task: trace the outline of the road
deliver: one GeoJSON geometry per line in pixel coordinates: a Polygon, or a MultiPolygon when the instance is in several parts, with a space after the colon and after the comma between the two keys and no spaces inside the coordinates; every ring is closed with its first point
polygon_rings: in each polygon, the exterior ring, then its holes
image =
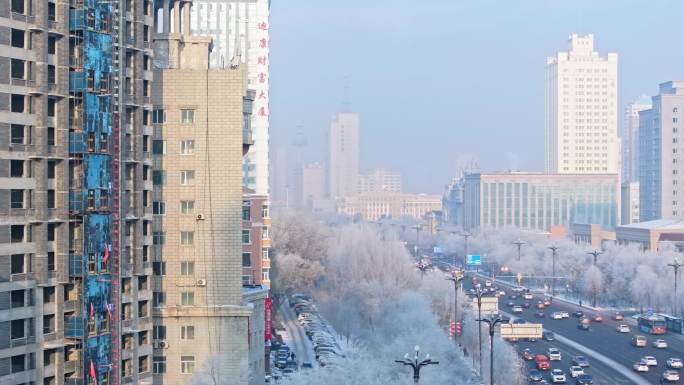
{"type": "Polygon", "coordinates": [[[284,333],[283,338],[284,342],[295,352],[298,365],[304,362],[308,362],[317,367],[317,363],[311,343],[301,326],[297,323],[297,319],[294,311],[285,301],[280,307],[280,313],[283,318],[283,322],[287,333],[284,333]]]}
{"type": "MultiPolygon", "coordinates": [[[[564,336],[586,347],[606,356],[631,369],[633,364],[648,355],[656,357],[658,361],[658,367],[652,367],[648,373],[639,374],[653,384],[658,384],[662,374],[666,369],[665,361],[671,357],[681,358],[684,354],[684,345],[681,340],[667,335],[654,337],[647,334],[648,346],[644,348],[636,348],[631,345],[632,336],[638,333],[635,326],[631,325],[632,333],[617,333],[616,328],[619,323],[626,323],[622,321],[614,321],[610,319],[610,314],[604,314],[605,320],[599,323],[593,322],[588,332],[578,329],[578,319],[571,314],[579,308],[563,302],[557,301],[545,309],[546,318],[538,318],[534,314],[537,309],[533,308],[537,301],[544,299],[542,295],[534,295],[531,309],[524,309],[523,313],[515,315],[529,322],[542,323],[546,329],[564,336]],[[571,315],[570,319],[554,320],[549,317],[553,311],[568,311],[571,315]],[[656,338],[665,339],[670,346],[666,349],[656,349],[651,346],[651,342],[656,338]]],[[[598,384],[604,384],[621,383],[618,379],[613,377],[615,371],[610,368],[603,368],[597,367],[589,373],[596,376],[598,384]],[[599,372],[604,374],[600,377],[609,376],[606,380],[599,380],[599,372]]],[[[507,296],[500,298],[499,306],[501,310],[511,312],[507,304],[510,300],[517,305],[522,305],[524,301],[521,297],[514,300],[509,298],[513,291],[507,290],[507,296]]],[[[581,310],[590,315],[594,315],[594,313],[584,308],[581,310]]],[[[592,361],[593,366],[598,364],[592,361]]],[[[534,349],[535,353],[540,349],[534,349]]],[[[496,283],[502,287],[501,283],[496,283]]],[[[631,383],[625,379],[626,383],[631,383]]]]}

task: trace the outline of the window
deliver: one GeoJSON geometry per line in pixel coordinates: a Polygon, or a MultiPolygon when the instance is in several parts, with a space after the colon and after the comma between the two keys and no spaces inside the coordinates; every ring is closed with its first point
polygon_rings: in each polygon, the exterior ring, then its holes
{"type": "Polygon", "coordinates": [[[166,262],[153,262],[152,265],[153,270],[153,274],[158,276],[162,276],[166,275],[166,262]]]}
{"type": "Polygon", "coordinates": [[[181,109],[181,123],[193,123],[194,121],[195,110],[193,109],[181,109]]]}
{"type": "Polygon", "coordinates": [[[262,281],[270,281],[270,273],[268,269],[264,269],[262,272],[262,281]]]}
{"type": "Polygon", "coordinates": [[[165,244],[165,232],[153,232],[153,244],[156,245],[161,245],[165,244]]]}
{"type": "Polygon", "coordinates": [[[251,244],[251,235],[250,230],[246,229],[243,229],[242,232],[242,243],[245,244],[251,244]]]}
{"type": "Polygon", "coordinates": [[[24,225],[11,225],[10,230],[10,243],[19,243],[24,242],[25,230],[25,229],[24,225]]]}
{"type": "Polygon", "coordinates": [[[262,208],[262,218],[269,218],[270,213],[269,206],[267,205],[263,205],[262,208]]]}
{"type": "Polygon", "coordinates": [[[11,94],[10,101],[11,102],[10,111],[13,112],[17,113],[21,113],[25,112],[25,104],[26,96],[21,94],[11,94]]]}
{"type": "Polygon", "coordinates": [[[16,29],[12,28],[11,31],[11,45],[12,47],[21,48],[25,48],[25,38],[26,32],[23,30],[16,29]]]}
{"type": "Polygon", "coordinates": [[[20,178],[24,176],[24,161],[22,160],[10,160],[10,175],[8,176],[15,178],[20,178]]]}
{"type": "Polygon", "coordinates": [[[26,140],[26,132],[25,127],[24,125],[12,124],[11,127],[11,144],[28,144],[26,140]]]}
{"type": "Polygon", "coordinates": [[[154,356],[153,359],[153,373],[158,374],[162,374],[166,373],[166,357],[164,356],[154,356]]]}
{"type": "Polygon", "coordinates": [[[11,266],[10,270],[11,274],[22,274],[26,272],[25,263],[25,258],[24,254],[15,254],[11,256],[11,266]]]}
{"type": "Polygon", "coordinates": [[[20,308],[25,306],[25,291],[23,290],[13,290],[10,295],[11,299],[11,308],[20,308]]]}
{"type": "MultiPolygon", "coordinates": [[[[48,84],[50,84],[52,85],[56,83],[56,69],[54,65],[48,65],[47,77],[48,84]]],[[[55,114],[51,115],[54,116],[54,115],[55,114]]]]}
{"type": "Polygon", "coordinates": [[[165,215],[165,202],[156,201],[158,202],[153,202],[153,214],[156,215],[165,215]]]}
{"type": "Polygon", "coordinates": [[[181,141],[181,155],[190,155],[194,153],[194,140],[185,140],[181,141]]]}
{"type": "Polygon", "coordinates": [[[55,134],[55,127],[48,127],[47,130],[47,145],[50,146],[54,146],[56,145],[55,134]]]}
{"type": "Polygon", "coordinates": [[[47,238],[48,242],[53,242],[55,241],[56,231],[58,224],[56,223],[48,223],[47,234],[47,238]]]}
{"type": "Polygon", "coordinates": [[[11,5],[11,11],[15,13],[21,14],[25,14],[25,0],[12,0],[11,5]]]}
{"type": "Polygon", "coordinates": [[[11,190],[10,199],[10,208],[15,209],[19,209],[24,208],[24,190],[11,190]]]}
{"type": "Polygon", "coordinates": [[[23,319],[19,319],[15,320],[12,320],[11,323],[10,329],[11,339],[15,340],[16,339],[21,339],[26,337],[25,324],[25,320],[23,319]]]}
{"type": "Polygon", "coordinates": [[[25,80],[26,78],[26,73],[25,69],[26,65],[24,60],[16,59],[11,59],[11,78],[16,79],[20,79],[25,80]]]}
{"type": "Polygon", "coordinates": [[[54,209],[56,208],[55,195],[55,190],[53,189],[48,189],[47,192],[47,208],[50,209],[54,209]]]}
{"type": "Polygon", "coordinates": [[[190,231],[181,231],[181,245],[192,245],[194,241],[194,232],[190,231]]]}
{"type": "Polygon", "coordinates": [[[52,97],[48,98],[48,101],[47,106],[48,104],[47,113],[48,117],[55,117],[55,109],[57,100],[54,98],[50,98],[52,97]]]}
{"type": "Polygon", "coordinates": [[[44,315],[43,318],[43,334],[47,334],[54,333],[55,331],[55,316],[56,315],[53,314],[49,315],[44,315]]]}
{"type": "Polygon", "coordinates": [[[165,171],[161,170],[153,170],[152,175],[153,185],[161,185],[165,183],[165,171]]]}
{"type": "Polygon", "coordinates": [[[190,261],[184,261],[186,262],[181,262],[181,275],[194,275],[194,271],[195,263],[190,261]]]}
{"type": "Polygon", "coordinates": [[[194,340],[194,326],[181,326],[181,339],[184,340],[194,340]]]}
{"type": "Polygon", "coordinates": [[[48,54],[55,54],[56,52],[56,44],[57,40],[56,36],[49,35],[48,38],[48,54]]]}
{"type": "Polygon", "coordinates": [[[190,185],[194,184],[195,175],[195,171],[193,170],[182,170],[181,173],[181,185],[190,185]]]}
{"type": "Polygon", "coordinates": [[[166,298],[165,292],[153,292],[153,305],[154,307],[158,307],[165,306],[165,302],[166,298]]]}
{"type": "Polygon", "coordinates": [[[153,124],[164,124],[166,121],[166,117],[165,110],[160,108],[161,109],[154,109],[153,111],[152,120],[153,124]]]}
{"type": "Polygon", "coordinates": [[[162,340],[166,339],[166,326],[164,325],[154,325],[153,328],[153,339],[158,340],[162,340]]]}
{"type": "Polygon", "coordinates": [[[11,359],[11,373],[15,373],[22,372],[26,370],[26,360],[25,355],[21,355],[12,356],[11,359]]]}
{"type": "Polygon", "coordinates": [[[193,214],[194,212],[194,201],[181,201],[181,214],[193,214]]]}
{"type": "Polygon", "coordinates": [[[48,2],[48,20],[51,21],[56,21],[56,4],[53,2],[48,2]]]}
{"type": "Polygon", "coordinates": [[[194,356],[181,356],[181,373],[184,374],[191,374],[194,372],[195,360],[194,356]]]}
{"type": "Polygon", "coordinates": [[[247,252],[243,252],[242,255],[242,266],[245,267],[250,267],[251,265],[251,253],[247,252]]]}
{"type": "Polygon", "coordinates": [[[181,305],[186,306],[190,306],[194,305],[194,292],[182,292],[181,295],[181,305]]]}
{"type": "Polygon", "coordinates": [[[55,302],[56,297],[55,292],[55,288],[54,286],[50,286],[48,287],[44,287],[43,290],[43,304],[47,304],[55,302]]]}
{"type": "Polygon", "coordinates": [[[251,205],[250,201],[246,200],[243,200],[242,205],[242,220],[245,221],[249,221],[251,217],[251,205]]]}
{"type": "Polygon", "coordinates": [[[269,239],[270,239],[270,228],[268,227],[263,227],[262,230],[262,239],[266,240],[269,239]]]}
{"type": "Polygon", "coordinates": [[[166,141],[162,140],[153,140],[152,146],[153,152],[153,154],[158,155],[162,155],[166,153],[166,141]]]}
{"type": "Polygon", "coordinates": [[[270,258],[269,248],[262,248],[262,259],[265,260],[269,260],[270,258]]]}
{"type": "Polygon", "coordinates": [[[55,252],[48,252],[47,255],[47,259],[48,259],[47,263],[47,267],[48,271],[54,271],[56,270],[55,261],[55,252]]]}
{"type": "Polygon", "coordinates": [[[149,371],[149,356],[138,357],[138,371],[139,373],[143,373],[149,371]]]}
{"type": "Polygon", "coordinates": [[[53,160],[49,160],[47,163],[47,178],[50,179],[55,179],[56,169],[57,162],[53,160]]]}

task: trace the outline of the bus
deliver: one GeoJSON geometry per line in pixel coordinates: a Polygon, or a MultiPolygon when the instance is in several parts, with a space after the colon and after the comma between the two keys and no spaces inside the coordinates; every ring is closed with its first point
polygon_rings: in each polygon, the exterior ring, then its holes
{"type": "Polygon", "coordinates": [[[638,325],[640,330],[645,333],[654,334],[665,334],[667,329],[665,320],[662,316],[656,315],[643,315],[638,317],[638,325]]]}
{"type": "Polygon", "coordinates": [[[664,320],[665,318],[666,323],[666,327],[668,331],[681,334],[684,334],[684,319],[677,317],[667,315],[663,315],[664,320]]]}

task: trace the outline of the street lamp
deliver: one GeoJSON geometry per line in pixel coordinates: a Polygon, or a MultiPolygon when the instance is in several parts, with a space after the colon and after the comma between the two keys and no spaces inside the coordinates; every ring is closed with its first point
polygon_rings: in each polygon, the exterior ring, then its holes
{"type": "Polygon", "coordinates": [[[421,271],[421,279],[425,276],[426,272],[432,268],[432,263],[426,260],[421,260],[416,263],[416,267],[421,271]]]}
{"type": "Polygon", "coordinates": [[[469,232],[465,232],[461,234],[464,238],[465,244],[464,249],[465,247],[464,256],[464,265],[463,263],[464,271],[467,267],[467,263],[468,247],[468,238],[472,236],[471,235],[469,232]]]}
{"type": "Polygon", "coordinates": [[[525,244],[526,244],[526,242],[518,238],[516,241],[512,242],[513,244],[517,245],[518,254],[517,256],[517,260],[520,261],[521,259],[521,246],[525,244]]]}
{"type": "MultiPolygon", "coordinates": [[[[479,366],[480,378],[483,374],[482,371],[482,356],[481,352],[482,348],[482,339],[481,326],[478,322],[478,339],[479,343],[478,344],[479,366]]],[[[478,319],[482,319],[481,312],[482,298],[486,292],[483,292],[481,288],[476,288],[475,295],[477,299],[478,315],[478,319]]]]}
{"type": "Polygon", "coordinates": [[[604,252],[597,249],[593,250],[595,251],[588,252],[586,253],[593,256],[593,264],[596,265],[597,263],[597,259],[598,255],[604,254],[602,253],[604,252]]]}
{"type": "Polygon", "coordinates": [[[494,379],[493,372],[494,363],[493,365],[494,354],[493,345],[496,324],[507,322],[509,321],[507,319],[503,318],[499,315],[496,316],[492,316],[492,318],[487,319],[477,318],[479,323],[483,322],[487,323],[489,327],[490,345],[490,385],[494,384],[493,377],[494,379]]]}
{"type": "Polygon", "coordinates": [[[556,270],[556,253],[557,251],[560,247],[556,245],[553,245],[548,247],[548,249],[552,250],[552,296],[555,296],[556,270]]]}
{"type": "Polygon", "coordinates": [[[421,226],[419,225],[415,225],[411,227],[416,230],[416,242],[414,250],[415,250],[415,257],[418,257],[418,253],[419,245],[418,247],[419,241],[419,234],[421,230],[421,226]]]}
{"type": "Polygon", "coordinates": [[[675,258],[673,263],[667,265],[673,268],[674,272],[674,314],[672,314],[676,317],[678,312],[677,312],[678,280],[678,269],[683,266],[684,266],[684,264],[681,263],[675,258]]]}
{"type": "MultiPolygon", "coordinates": [[[[454,269],[451,275],[444,279],[451,280],[454,284],[454,293],[455,297],[454,304],[454,322],[458,322],[458,292],[460,283],[464,276],[463,271],[454,269]]],[[[456,333],[454,333],[454,340],[456,340],[456,333]]]]}
{"type": "Polygon", "coordinates": [[[415,355],[411,358],[407,352],[402,360],[395,360],[394,362],[402,364],[406,366],[410,366],[413,370],[413,376],[414,384],[418,384],[420,377],[420,371],[422,367],[429,365],[436,365],[440,363],[437,361],[433,361],[427,353],[422,361],[419,357],[419,353],[420,347],[416,345],[414,349],[415,349],[415,355]]]}

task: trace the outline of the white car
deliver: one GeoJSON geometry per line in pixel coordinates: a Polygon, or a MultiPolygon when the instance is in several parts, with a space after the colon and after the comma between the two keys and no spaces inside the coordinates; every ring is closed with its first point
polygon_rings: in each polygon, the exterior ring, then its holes
{"type": "Polygon", "coordinates": [[[617,332],[624,333],[629,333],[630,331],[630,329],[628,325],[621,324],[617,326],[617,332]]]}
{"type": "Polygon", "coordinates": [[[547,353],[550,361],[560,361],[561,359],[561,353],[558,349],[554,348],[549,348],[547,353]]]}
{"type": "Polygon", "coordinates": [[[505,297],[506,296],[506,292],[502,290],[498,292],[500,293],[498,294],[502,297],[505,297]]]}
{"type": "Polygon", "coordinates": [[[492,282],[488,280],[486,280],[485,283],[485,287],[490,287],[492,286],[492,282]]]}
{"type": "Polygon", "coordinates": [[[646,356],[641,360],[644,362],[649,366],[658,366],[658,363],[656,358],[652,356],[646,356]]]}
{"type": "Polygon", "coordinates": [[[527,300],[531,300],[533,299],[533,295],[530,293],[525,293],[523,296],[524,299],[527,300]]]}
{"type": "Polygon", "coordinates": [[[563,318],[563,316],[561,312],[553,312],[551,316],[552,319],[557,320],[562,320],[563,318]]]}
{"type": "Polygon", "coordinates": [[[575,378],[581,375],[585,374],[585,373],[582,367],[578,366],[571,366],[570,369],[570,374],[572,378],[575,378]]]}
{"type": "Polygon", "coordinates": [[[675,369],[679,369],[683,367],[684,365],[683,361],[679,358],[670,358],[667,360],[667,364],[668,368],[675,369]]]}
{"type": "Polygon", "coordinates": [[[664,380],[672,382],[679,381],[680,377],[678,372],[673,370],[668,370],[663,373],[663,378],[664,380]]]}
{"type": "Polygon", "coordinates": [[[656,348],[663,349],[667,348],[668,346],[667,342],[666,341],[661,339],[658,339],[653,341],[652,346],[656,348]]]}
{"type": "Polygon", "coordinates": [[[569,317],[569,313],[565,311],[562,311],[560,312],[562,316],[564,319],[568,319],[569,317]]]}
{"type": "Polygon", "coordinates": [[[565,375],[563,371],[559,369],[553,369],[550,376],[552,383],[565,383],[567,380],[565,375]]]}
{"type": "Polygon", "coordinates": [[[515,313],[517,313],[518,314],[523,312],[523,308],[520,306],[515,306],[512,308],[512,312],[515,313]]]}
{"type": "Polygon", "coordinates": [[[649,366],[643,361],[639,361],[641,362],[636,362],[633,366],[634,370],[638,372],[648,372],[649,370],[649,366]]]}

